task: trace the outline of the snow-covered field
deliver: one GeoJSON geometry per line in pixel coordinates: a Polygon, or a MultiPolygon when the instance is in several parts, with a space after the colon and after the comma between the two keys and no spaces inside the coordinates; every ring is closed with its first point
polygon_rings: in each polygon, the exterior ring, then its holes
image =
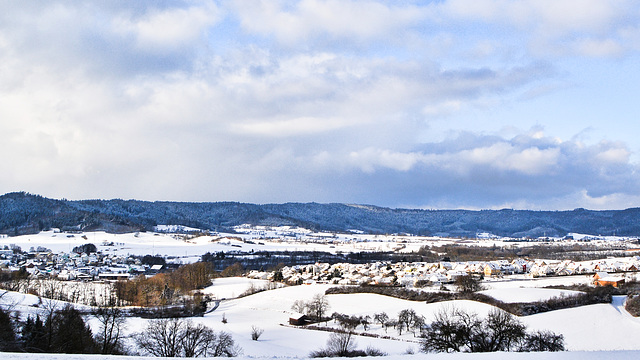
{"type": "MultiPolygon", "coordinates": [[[[405,355],[392,355],[380,358],[386,360],[436,359],[437,360],[500,360],[504,359],[515,360],[603,360],[607,359],[622,360],[636,360],[640,356],[640,352],[636,351],[609,351],[605,352],[571,352],[549,353],[476,353],[472,354],[468,353],[452,353],[430,354],[426,357],[425,354],[405,355]]],[[[0,352],[0,356],[5,360],[147,360],[149,358],[133,356],[76,355],[74,354],[27,354],[5,353],[0,352]]],[[[266,356],[260,357],[251,357],[241,356],[235,359],[241,360],[250,359],[301,359],[299,358],[266,356]]]]}
{"type": "MultiPolygon", "coordinates": [[[[323,294],[331,285],[318,284],[287,287],[265,291],[241,298],[235,298],[251,287],[260,288],[268,284],[266,280],[252,280],[244,278],[217,279],[204,292],[222,300],[216,310],[191,320],[207,325],[216,331],[228,331],[242,349],[244,358],[306,358],[311,351],[323,348],[330,333],[288,326],[288,319],[294,312],[291,308],[295,300],[309,300],[316,294],[323,294]],[[252,325],[265,331],[258,341],[251,340],[252,325]]],[[[579,359],[640,359],[640,321],[624,311],[624,297],[615,297],[613,304],[599,304],[527,316],[519,319],[531,330],[550,330],[564,335],[569,352],[558,354],[525,354],[509,353],[487,354],[430,354],[428,358],[443,359],[579,359]]],[[[72,237],[62,233],[46,232],[34,235],[0,239],[0,246],[14,244],[27,250],[31,247],[44,246],[56,252],[69,252],[73,247],[90,242],[98,246],[100,250],[124,255],[157,254],[179,256],[183,262],[197,261],[204,252],[239,250],[321,250],[334,251],[357,250],[359,246],[395,246],[393,242],[386,243],[373,239],[368,242],[346,242],[342,245],[316,244],[304,244],[273,239],[255,240],[256,234],[244,234],[245,240],[252,236],[251,243],[238,239],[205,236],[193,239],[185,239],[175,235],[148,233],[116,235],[100,233],[76,234],[72,237]]],[[[476,312],[483,317],[492,307],[488,305],[470,301],[454,301],[432,304],[402,300],[374,294],[338,294],[326,296],[330,306],[329,313],[336,312],[352,315],[364,316],[384,312],[393,318],[403,309],[413,309],[429,322],[442,309],[454,307],[476,312]]],[[[591,279],[587,275],[533,279],[516,276],[484,281],[485,293],[507,302],[532,301],[570,295],[570,291],[543,288],[551,285],[588,283],[591,279]]],[[[373,321],[368,333],[391,336],[391,340],[357,335],[357,348],[362,349],[372,346],[389,354],[385,359],[425,358],[425,354],[420,354],[418,339],[411,333],[398,334],[393,328],[386,331],[373,321]]],[[[4,308],[21,312],[23,316],[43,311],[43,306],[51,306],[36,296],[12,293],[4,296],[0,300],[4,308]]],[[[6,354],[0,354],[1,359],[31,360],[36,359],[93,360],[121,358],[99,356],[6,354]]],[[[131,334],[142,330],[148,320],[137,318],[128,318],[126,332],[131,334]]],[[[92,326],[97,326],[95,320],[89,319],[92,326]]],[[[337,326],[330,321],[326,326],[337,326]]]]}
{"type": "MultiPolygon", "coordinates": [[[[224,300],[215,311],[193,319],[194,322],[202,323],[217,331],[223,330],[230,333],[243,350],[243,357],[279,357],[302,358],[325,345],[329,332],[298,328],[287,325],[288,319],[294,312],[291,308],[295,300],[309,300],[316,294],[322,294],[331,285],[303,285],[266,291],[238,299],[224,300]],[[261,328],[265,331],[258,341],[253,341],[250,336],[252,325],[261,328]],[[224,316],[227,320],[226,324],[221,321],[224,316]]],[[[572,351],[637,350],[640,357],[640,342],[636,341],[640,336],[640,320],[629,315],[624,309],[624,297],[615,297],[613,304],[601,304],[554,311],[519,318],[531,330],[550,330],[564,335],[568,349],[572,351]]],[[[441,310],[453,307],[475,312],[482,316],[486,315],[492,306],[471,301],[454,301],[432,304],[414,302],[373,294],[337,294],[327,296],[330,306],[329,311],[364,316],[384,312],[395,318],[401,310],[412,309],[424,316],[428,322],[433,320],[435,314],[441,310]]],[[[375,347],[396,357],[410,352],[418,353],[420,340],[410,333],[399,334],[391,328],[387,333],[377,324],[373,324],[367,333],[392,336],[392,340],[360,336],[356,338],[358,348],[375,347]]],[[[36,296],[12,294],[5,300],[21,303],[13,309],[26,313],[36,313],[41,310],[42,305],[36,296]]],[[[250,284],[248,279],[218,279],[209,290],[216,294],[216,286],[221,294],[232,295],[250,284]]],[[[127,333],[134,333],[144,328],[147,319],[131,318],[127,322],[127,333]]],[[[511,291],[516,298],[520,292],[530,297],[531,292],[548,291],[543,289],[513,287],[499,291],[511,291]]],[[[327,326],[335,326],[331,321],[327,326]]],[[[627,353],[615,353],[622,356],[627,353]]]]}
{"type": "Polygon", "coordinates": [[[481,293],[488,295],[496,299],[508,303],[529,302],[544,301],[556,297],[571,296],[580,293],[576,291],[532,288],[522,288],[517,290],[505,288],[506,289],[498,289],[481,291],[481,293]]]}
{"type": "Polygon", "coordinates": [[[272,283],[266,280],[251,279],[242,277],[233,277],[229,278],[221,278],[213,280],[213,284],[205,289],[201,290],[202,293],[211,295],[216,299],[228,299],[237,297],[241,295],[252,288],[257,289],[262,289],[269,286],[274,283],[272,283]]]}
{"type": "MultiPolygon", "coordinates": [[[[198,261],[205,252],[254,251],[322,251],[331,253],[369,251],[392,251],[405,252],[416,251],[426,245],[437,246],[456,243],[462,245],[485,246],[504,246],[533,245],[528,242],[506,242],[500,239],[468,239],[464,240],[432,237],[385,235],[314,233],[304,229],[287,227],[261,230],[238,227],[236,234],[216,234],[196,237],[160,232],[146,232],[123,234],[111,234],[103,232],[89,232],[72,234],[54,231],[47,231],[36,234],[0,238],[0,247],[13,245],[20,246],[24,251],[40,246],[50,249],[55,253],[70,253],[75,246],[92,243],[102,252],[115,255],[156,255],[177,257],[180,262],[185,263],[198,261]]],[[[589,244],[617,242],[623,243],[624,238],[613,238],[605,240],[593,241],[589,244]]],[[[173,229],[177,225],[163,225],[159,229],[173,229]]]]}
{"type": "MultiPolygon", "coordinates": [[[[243,357],[275,357],[304,358],[312,351],[323,347],[328,337],[328,332],[291,327],[287,324],[290,315],[295,314],[291,308],[295,300],[309,300],[316,294],[323,294],[331,285],[320,284],[295,286],[265,291],[238,299],[231,299],[250,287],[264,285],[264,281],[241,278],[216,279],[213,285],[205,290],[219,298],[226,298],[215,311],[193,319],[208,326],[217,331],[223,330],[230,333],[243,350],[243,357]],[[258,341],[253,341],[250,336],[252,325],[264,329],[264,333],[258,341]],[[226,324],[221,321],[224,316],[227,320],[226,324]]],[[[640,342],[636,341],[640,336],[640,319],[634,318],[624,310],[624,296],[614,298],[613,304],[601,304],[554,311],[519,318],[531,330],[550,330],[564,335],[567,347],[571,351],[595,351],[630,350],[639,351],[633,356],[640,356],[640,342]]],[[[401,310],[412,309],[424,316],[429,323],[440,310],[454,307],[475,312],[484,317],[492,307],[488,305],[471,301],[453,301],[431,304],[403,300],[374,294],[337,294],[327,296],[330,306],[329,311],[361,316],[384,312],[395,318],[401,310]]],[[[356,338],[358,348],[375,347],[391,355],[411,357],[406,352],[419,352],[419,339],[410,333],[399,334],[391,328],[386,333],[379,324],[372,324],[367,333],[391,336],[392,340],[360,336],[356,338]]],[[[558,290],[538,288],[550,283],[552,279],[528,280],[528,286],[522,286],[522,281],[502,281],[499,289],[487,290],[488,294],[504,296],[503,300],[517,301],[542,299],[563,294],[558,290]]],[[[46,305],[37,296],[11,293],[2,297],[2,304],[24,315],[41,312],[46,305]]],[[[127,333],[134,333],[142,330],[148,320],[130,317],[127,321],[127,333]]],[[[631,353],[599,353],[599,357],[590,352],[580,359],[607,358],[613,354],[618,358],[631,358],[631,353]]],[[[17,359],[30,359],[24,355],[2,354],[17,359]]],[[[542,357],[528,357],[524,355],[510,354],[507,356],[526,359],[542,357]]],[[[553,358],[574,358],[549,355],[553,358]]],[[[336,326],[331,321],[327,326],[336,326]]],[[[97,327],[95,321],[89,322],[97,327]]]]}
{"type": "MultiPolygon", "coordinates": [[[[283,326],[292,312],[290,307],[296,299],[309,299],[315,294],[324,292],[329,285],[305,285],[268,291],[240,299],[226,301],[214,312],[198,320],[218,330],[230,331],[245,350],[245,355],[258,356],[267,354],[299,357],[307,355],[309,351],[323,347],[329,334],[316,331],[304,330],[283,326]],[[261,326],[265,331],[263,337],[258,341],[251,341],[249,334],[252,325],[261,326]],[[228,318],[228,324],[221,324],[222,313],[228,318]]],[[[623,308],[624,297],[615,298],[614,304],[600,304],[539,314],[520,318],[531,330],[546,329],[565,335],[567,348],[574,351],[615,350],[640,350],[640,342],[636,341],[640,336],[640,320],[630,316],[623,308]]],[[[444,308],[455,307],[473,311],[483,316],[492,308],[488,305],[470,301],[454,301],[435,304],[428,304],[403,300],[373,294],[327,295],[332,311],[354,315],[371,315],[384,311],[393,317],[401,310],[411,308],[431,321],[436,313],[444,308]]],[[[357,338],[359,346],[363,348],[371,345],[391,354],[399,355],[404,353],[409,349],[418,350],[417,339],[411,334],[398,335],[391,328],[388,333],[397,340],[385,340],[362,337],[357,338]]],[[[379,325],[373,324],[369,332],[381,334],[386,334],[379,325]]],[[[532,290],[525,288],[512,288],[513,293],[532,290]]]]}

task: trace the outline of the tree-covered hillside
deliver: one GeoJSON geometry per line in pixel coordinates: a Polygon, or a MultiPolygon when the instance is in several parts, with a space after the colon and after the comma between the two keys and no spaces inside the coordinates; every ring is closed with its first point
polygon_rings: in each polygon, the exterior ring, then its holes
{"type": "Polygon", "coordinates": [[[246,224],[275,226],[282,225],[300,226],[316,230],[338,231],[359,230],[369,233],[406,233],[422,235],[434,235],[472,237],[478,232],[489,232],[497,235],[522,237],[561,236],[574,232],[598,235],[640,235],[640,209],[597,211],[578,209],[571,211],[487,210],[482,211],[395,209],[371,206],[340,204],[294,203],[261,205],[230,202],[200,203],[174,202],[153,202],[133,200],[89,200],[75,201],[50,199],[40,196],[22,192],[0,195],[0,233],[12,236],[21,234],[34,233],[51,228],[91,230],[102,230],[110,232],[124,232],[148,230],[159,224],[173,224],[218,231],[229,230],[235,225],[246,224]]]}

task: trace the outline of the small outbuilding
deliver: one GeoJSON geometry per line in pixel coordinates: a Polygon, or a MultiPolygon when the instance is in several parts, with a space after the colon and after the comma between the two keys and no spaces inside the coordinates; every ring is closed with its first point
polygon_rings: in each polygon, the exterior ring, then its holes
{"type": "Polygon", "coordinates": [[[297,326],[301,326],[306,325],[310,323],[309,319],[306,315],[302,314],[293,314],[289,319],[289,324],[292,325],[297,326]]]}

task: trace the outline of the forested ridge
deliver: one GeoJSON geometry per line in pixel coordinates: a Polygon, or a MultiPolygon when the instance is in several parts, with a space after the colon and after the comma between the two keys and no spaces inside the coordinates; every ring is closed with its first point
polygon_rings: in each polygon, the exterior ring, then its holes
{"type": "Polygon", "coordinates": [[[345,204],[293,203],[260,205],[234,202],[180,202],[125,200],[120,199],[104,200],[76,200],[52,199],[23,192],[15,192],[0,196],[0,233],[11,236],[33,233],[54,228],[89,231],[101,230],[114,233],[152,230],[155,225],[163,224],[180,225],[215,231],[231,231],[233,226],[244,224],[275,226],[287,225],[304,227],[309,229],[340,232],[352,230],[383,234],[400,233],[462,237],[473,237],[479,232],[488,232],[496,235],[517,237],[562,236],[572,232],[596,235],[640,236],[640,208],[598,211],[582,209],[567,211],[495,210],[441,210],[395,209],[381,207],[345,204]]]}

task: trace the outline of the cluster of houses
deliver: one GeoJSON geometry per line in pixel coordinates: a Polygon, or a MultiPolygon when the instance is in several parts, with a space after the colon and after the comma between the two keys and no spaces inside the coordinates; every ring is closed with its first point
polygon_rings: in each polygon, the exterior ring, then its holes
{"type": "MultiPolygon", "coordinates": [[[[277,275],[273,272],[252,271],[246,276],[258,279],[277,279],[292,284],[328,283],[342,285],[401,285],[411,287],[432,284],[437,285],[455,282],[458,277],[466,275],[481,275],[485,277],[501,277],[506,275],[521,274],[530,277],[563,276],[585,274],[596,274],[619,285],[621,277],[609,274],[614,273],[636,272],[640,266],[640,256],[636,257],[620,258],[578,262],[567,260],[563,261],[553,260],[528,260],[524,259],[487,261],[449,262],[426,263],[422,262],[391,263],[379,262],[367,264],[360,264],[340,263],[336,264],[320,263],[309,265],[302,265],[282,268],[277,275]]],[[[612,283],[598,282],[598,276],[594,276],[595,285],[608,285],[612,283]]]]}
{"type": "Polygon", "coordinates": [[[140,258],[110,254],[97,253],[54,253],[50,250],[42,248],[32,249],[27,252],[17,252],[11,249],[6,248],[0,251],[0,269],[5,269],[9,271],[17,271],[24,269],[33,277],[43,279],[74,280],[84,280],[88,281],[99,280],[125,280],[141,274],[152,275],[163,269],[163,265],[147,265],[142,263],[140,258]]]}
{"type": "MultiPolygon", "coordinates": [[[[595,274],[593,282],[597,285],[620,285],[620,276],[609,274],[635,272],[640,268],[640,256],[585,261],[535,260],[519,258],[512,260],[454,262],[444,261],[432,263],[418,262],[402,262],[396,263],[378,262],[366,264],[340,263],[336,264],[320,263],[285,267],[277,272],[250,271],[247,276],[252,278],[282,281],[291,284],[329,283],[343,285],[360,285],[364,284],[413,286],[436,285],[455,282],[458,277],[470,274],[481,275],[486,278],[517,274],[522,274],[529,277],[564,276],[584,274],[595,274]]],[[[144,265],[140,258],[99,252],[91,253],[54,253],[49,249],[39,248],[24,252],[5,246],[0,252],[0,268],[12,271],[25,269],[32,277],[65,280],[126,280],[141,274],[152,275],[162,270],[162,265],[144,265]]]]}

